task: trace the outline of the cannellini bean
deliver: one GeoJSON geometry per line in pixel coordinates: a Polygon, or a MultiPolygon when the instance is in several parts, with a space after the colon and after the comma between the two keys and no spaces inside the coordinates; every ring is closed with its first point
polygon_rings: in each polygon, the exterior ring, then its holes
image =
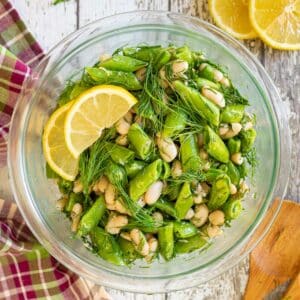
{"type": "Polygon", "coordinates": [[[133,115],[131,111],[128,111],[123,118],[126,119],[124,120],[130,124],[132,123],[133,119],[133,115]]]}
{"type": "Polygon", "coordinates": [[[185,220],[189,220],[193,218],[194,214],[195,214],[193,209],[191,207],[186,214],[184,218],[185,220]]]}
{"type": "Polygon", "coordinates": [[[122,227],[126,226],[128,224],[128,220],[127,216],[121,215],[112,215],[111,219],[110,217],[105,227],[106,231],[111,234],[119,234],[120,231],[122,227]]]}
{"type": "Polygon", "coordinates": [[[121,232],[120,235],[123,239],[130,241],[131,241],[130,233],[128,232],[121,232]]]}
{"type": "Polygon", "coordinates": [[[172,71],[175,76],[178,74],[179,75],[187,71],[188,69],[188,62],[183,60],[175,60],[172,64],[172,71]]]}
{"type": "Polygon", "coordinates": [[[240,183],[239,190],[241,193],[245,193],[245,192],[249,191],[250,188],[249,187],[243,179],[240,183]]]}
{"type": "Polygon", "coordinates": [[[210,100],[218,106],[222,108],[225,107],[225,100],[223,94],[217,91],[207,87],[203,87],[202,90],[202,92],[203,96],[210,100]]]}
{"type": "Polygon", "coordinates": [[[204,160],[207,160],[208,159],[208,155],[207,151],[206,151],[202,148],[201,150],[200,148],[199,154],[200,158],[204,160]]]}
{"type": "Polygon", "coordinates": [[[97,192],[104,193],[106,190],[109,184],[109,182],[106,176],[102,176],[95,184],[93,188],[94,191],[97,192]]]}
{"type": "Polygon", "coordinates": [[[60,198],[60,199],[56,201],[56,209],[61,211],[63,210],[65,206],[68,201],[68,198],[67,197],[64,197],[60,198]]]}
{"type": "Polygon", "coordinates": [[[173,161],[176,157],[178,152],[177,148],[175,144],[171,138],[161,138],[158,134],[157,139],[157,143],[161,157],[167,162],[169,162],[173,161]]]}
{"type": "Polygon", "coordinates": [[[209,161],[208,161],[204,164],[203,169],[204,171],[208,171],[210,169],[211,165],[209,161]]]}
{"type": "Polygon", "coordinates": [[[75,203],[72,209],[71,213],[71,217],[72,219],[78,216],[80,216],[83,210],[82,205],[79,203],[75,203]]]}
{"type": "Polygon", "coordinates": [[[140,207],[144,207],[146,204],[144,200],[144,196],[140,197],[137,202],[137,203],[140,207]]]}
{"type": "Polygon", "coordinates": [[[154,212],[152,215],[152,217],[155,221],[156,224],[160,226],[161,225],[162,225],[164,219],[162,214],[159,212],[154,212]]]}
{"type": "Polygon", "coordinates": [[[200,227],[204,224],[205,224],[208,218],[209,212],[208,207],[204,204],[199,204],[201,205],[196,205],[195,210],[195,214],[191,221],[196,227],[200,227]]]}
{"type": "Polygon", "coordinates": [[[74,193],[81,193],[83,190],[83,185],[80,180],[76,180],[74,183],[73,190],[74,193]]]}
{"type": "Polygon", "coordinates": [[[201,185],[203,192],[202,191],[202,196],[204,197],[209,193],[210,189],[210,187],[207,183],[203,182],[202,181],[201,185]]]}
{"type": "Polygon", "coordinates": [[[159,198],[161,195],[163,187],[163,183],[162,181],[158,181],[156,182],[155,182],[149,187],[144,196],[144,202],[149,205],[151,205],[155,203],[159,198]]]}
{"type": "Polygon", "coordinates": [[[242,127],[243,126],[239,123],[233,123],[231,124],[232,130],[236,135],[241,131],[242,127]]]}
{"type": "Polygon", "coordinates": [[[220,83],[226,87],[229,87],[230,86],[230,82],[228,78],[224,77],[223,78],[220,82],[220,83]]]}
{"type": "Polygon", "coordinates": [[[120,213],[123,214],[128,214],[130,215],[126,207],[125,208],[123,204],[118,198],[115,202],[114,206],[114,210],[115,210],[120,213]]]}
{"type": "Polygon", "coordinates": [[[131,240],[135,243],[134,244],[138,245],[140,242],[140,240],[141,238],[139,229],[134,228],[134,230],[133,228],[130,232],[130,236],[131,240]]]}
{"type": "Polygon", "coordinates": [[[238,165],[241,165],[242,164],[244,160],[241,153],[239,152],[232,154],[231,157],[232,162],[233,162],[238,165]]]}
{"type": "Polygon", "coordinates": [[[219,130],[219,134],[222,136],[226,135],[229,130],[230,129],[228,124],[221,124],[219,130]]]}
{"type": "Polygon", "coordinates": [[[115,141],[117,142],[115,143],[121,146],[127,146],[129,144],[128,140],[128,136],[126,135],[121,135],[117,137],[115,141]]]}
{"type": "Polygon", "coordinates": [[[144,67],[140,69],[135,72],[135,74],[138,80],[142,82],[146,79],[146,73],[147,69],[144,67]]]}
{"type": "Polygon", "coordinates": [[[141,126],[143,123],[142,117],[137,115],[136,116],[134,119],[134,122],[141,126]]]}
{"type": "Polygon", "coordinates": [[[181,176],[183,171],[182,168],[181,162],[178,160],[174,160],[173,165],[172,163],[171,173],[173,178],[175,178],[181,176]]]}
{"type": "Polygon", "coordinates": [[[149,251],[152,253],[156,252],[158,248],[158,240],[155,238],[153,237],[149,239],[148,242],[149,247],[149,251]]]}
{"type": "Polygon", "coordinates": [[[114,186],[110,183],[109,183],[105,191],[105,200],[106,204],[114,204],[115,200],[116,194],[114,186]]]}
{"type": "Polygon", "coordinates": [[[211,238],[221,235],[223,232],[219,226],[211,225],[209,225],[206,230],[207,230],[207,233],[210,238],[211,238]]]}
{"type": "Polygon", "coordinates": [[[233,195],[237,193],[237,187],[233,184],[231,182],[230,187],[230,194],[233,195]]]}
{"type": "Polygon", "coordinates": [[[205,67],[209,64],[205,63],[201,63],[199,67],[200,72],[201,71],[205,68],[207,68],[205,67]]]}
{"type": "Polygon", "coordinates": [[[220,82],[224,77],[223,73],[216,69],[213,71],[215,81],[220,82]]]}
{"type": "Polygon", "coordinates": [[[77,216],[72,219],[71,230],[73,232],[77,232],[78,227],[79,225],[80,219],[80,215],[77,216]]]}
{"type": "Polygon", "coordinates": [[[127,135],[130,127],[130,125],[127,121],[126,122],[124,118],[120,118],[122,119],[118,120],[115,126],[117,131],[120,135],[127,135]]]}
{"type": "Polygon", "coordinates": [[[138,229],[135,228],[130,231],[130,235],[131,239],[134,244],[137,249],[138,247],[138,252],[143,256],[147,256],[149,253],[149,245],[147,241],[146,240],[143,246],[142,244],[142,249],[140,243],[143,242],[144,236],[143,238],[143,233],[138,229]]]}
{"type": "Polygon", "coordinates": [[[199,194],[193,197],[193,199],[194,203],[197,204],[201,204],[203,202],[203,198],[201,194],[199,194]]]}
{"type": "Polygon", "coordinates": [[[224,224],[225,222],[225,215],[223,211],[219,210],[216,210],[212,212],[209,215],[209,220],[212,225],[220,226],[224,224]]]}

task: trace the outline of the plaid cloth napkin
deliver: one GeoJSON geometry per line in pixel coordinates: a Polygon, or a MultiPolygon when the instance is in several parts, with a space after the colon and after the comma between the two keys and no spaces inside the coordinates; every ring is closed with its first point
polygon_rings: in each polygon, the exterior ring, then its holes
{"type": "MultiPolygon", "coordinates": [[[[38,242],[31,233],[14,203],[0,199],[0,299],[106,299],[110,299],[104,289],[82,279],[55,260],[38,242]]],[[[30,73],[30,68],[34,67],[43,57],[43,50],[28,31],[16,11],[7,0],[0,0],[0,167],[6,166],[7,139],[12,112],[22,88],[23,82],[30,73]]]]}

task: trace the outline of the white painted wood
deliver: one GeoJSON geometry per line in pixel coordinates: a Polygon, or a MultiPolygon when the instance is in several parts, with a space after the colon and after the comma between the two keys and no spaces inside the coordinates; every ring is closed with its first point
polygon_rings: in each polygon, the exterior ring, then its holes
{"type": "Polygon", "coordinates": [[[52,47],[68,34],[76,30],[76,2],[72,0],[72,1],[61,4],[55,6],[51,5],[53,0],[11,0],[12,3],[22,17],[26,24],[45,51],[49,50],[52,47]]]}
{"type": "MultiPolygon", "coordinates": [[[[208,12],[206,0],[71,0],[67,3],[55,6],[49,5],[53,0],[11,0],[22,16],[25,22],[46,51],[64,37],[78,27],[105,16],[122,12],[139,9],[160,10],[169,10],[199,17],[212,22],[208,12]]],[[[299,52],[285,52],[272,50],[267,47],[258,39],[254,39],[244,43],[262,62],[278,87],[285,103],[291,109],[290,121],[293,143],[293,161],[291,173],[291,179],[287,194],[288,198],[300,201],[299,197],[300,193],[300,126],[299,122],[300,108],[300,91],[299,87],[300,77],[300,57],[299,52]]],[[[185,291],[170,293],[166,295],[148,295],[127,293],[110,289],[107,289],[113,298],[117,300],[161,300],[166,299],[170,300],[233,299],[241,299],[245,288],[248,274],[248,260],[246,259],[234,268],[205,284],[185,291]]],[[[0,169],[0,197],[11,198],[11,193],[8,186],[7,169],[0,169]]],[[[91,288],[98,289],[95,285],[90,284],[91,288]]]]}

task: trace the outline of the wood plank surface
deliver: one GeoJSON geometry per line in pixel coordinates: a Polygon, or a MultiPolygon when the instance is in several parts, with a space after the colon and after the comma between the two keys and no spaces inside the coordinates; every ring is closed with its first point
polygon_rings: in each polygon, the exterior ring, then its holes
{"type": "MultiPolygon", "coordinates": [[[[66,3],[55,6],[51,5],[52,0],[11,0],[22,16],[27,25],[44,49],[48,50],[64,37],[79,27],[99,18],[113,14],[137,9],[168,10],[198,17],[212,22],[208,12],[206,0],[71,0],[66,3]]],[[[293,145],[292,150],[292,167],[290,181],[286,197],[292,199],[300,201],[299,197],[300,193],[300,126],[299,122],[300,108],[300,91],[299,87],[300,77],[300,57],[299,52],[282,52],[268,48],[258,39],[243,42],[250,50],[263,64],[278,88],[285,104],[290,110],[290,125],[292,132],[293,145]]],[[[170,300],[233,299],[241,299],[244,292],[248,276],[248,258],[222,275],[201,286],[184,291],[171,293],[164,295],[140,295],[107,289],[111,295],[113,299],[140,300],[166,299],[170,300]]],[[[11,193],[8,186],[7,169],[1,169],[0,178],[4,184],[0,187],[0,195],[10,197],[11,193]]],[[[92,284],[90,288],[97,288],[92,284]]]]}

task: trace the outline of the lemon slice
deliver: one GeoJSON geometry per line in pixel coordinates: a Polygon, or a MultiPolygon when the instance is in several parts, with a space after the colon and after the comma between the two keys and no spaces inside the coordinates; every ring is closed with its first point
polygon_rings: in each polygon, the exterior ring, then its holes
{"type": "Polygon", "coordinates": [[[300,0],[282,0],[278,1],[270,0],[250,0],[249,5],[250,21],[262,40],[271,47],[284,50],[300,50],[300,0]]]}
{"type": "Polygon", "coordinates": [[[43,150],[45,158],[50,167],[59,175],[63,178],[67,180],[73,181],[78,173],[78,159],[75,159],[68,149],[65,141],[64,134],[64,125],[66,116],[68,111],[73,103],[69,102],[54,112],[51,116],[46,124],[42,138],[43,150]]]}
{"type": "Polygon", "coordinates": [[[209,10],[214,20],[218,26],[227,32],[231,35],[239,39],[248,39],[253,38],[257,36],[257,34],[252,27],[249,17],[248,0],[234,0],[230,1],[226,0],[209,0],[209,10]]]}
{"type": "Polygon", "coordinates": [[[65,133],[66,143],[69,150],[75,158],[78,158],[81,153],[95,142],[101,135],[103,129],[110,127],[130,110],[130,109],[137,101],[133,95],[123,88],[111,85],[101,85],[92,88],[82,93],[75,101],[68,113],[65,122],[65,133]]]}

